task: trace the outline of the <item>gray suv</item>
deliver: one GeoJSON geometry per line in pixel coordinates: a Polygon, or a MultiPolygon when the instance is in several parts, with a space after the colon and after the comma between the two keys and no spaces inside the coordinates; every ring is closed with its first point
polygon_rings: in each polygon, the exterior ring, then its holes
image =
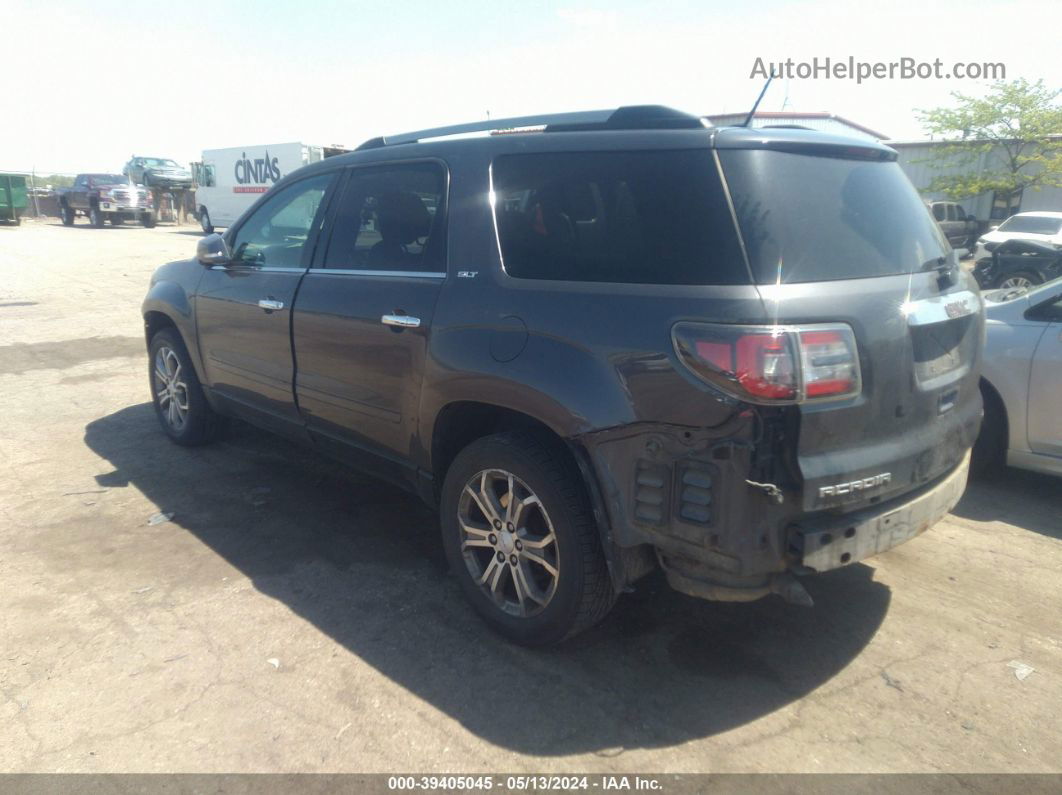
{"type": "Polygon", "coordinates": [[[143,306],[153,400],[163,430],[179,445],[207,443],[230,415],[298,440],[411,490],[440,510],[443,547],[471,605],[493,628],[520,644],[558,643],[602,619],[624,588],[658,567],[681,592],[707,599],[744,602],[775,594],[792,603],[812,604],[800,578],[854,563],[919,535],[960,499],[982,413],[978,376],[984,321],[979,293],[886,146],[803,130],[719,128],[669,109],[651,106],[470,124],[373,139],[350,154],[309,165],[280,181],[224,234],[201,239],[196,258],[159,267],[143,306]]]}
{"type": "Polygon", "coordinates": [[[191,189],[193,182],[191,171],[181,166],[173,160],[166,158],[133,156],[123,168],[123,174],[127,175],[133,182],[148,187],[153,187],[165,189],[191,189]]]}

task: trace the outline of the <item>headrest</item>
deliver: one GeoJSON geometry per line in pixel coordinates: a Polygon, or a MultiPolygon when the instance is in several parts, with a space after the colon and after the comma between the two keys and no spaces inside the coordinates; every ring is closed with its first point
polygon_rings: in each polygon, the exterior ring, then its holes
{"type": "Polygon", "coordinates": [[[432,218],[420,198],[414,193],[403,191],[395,191],[379,195],[376,211],[380,234],[385,241],[403,244],[409,244],[429,234],[432,218]]]}

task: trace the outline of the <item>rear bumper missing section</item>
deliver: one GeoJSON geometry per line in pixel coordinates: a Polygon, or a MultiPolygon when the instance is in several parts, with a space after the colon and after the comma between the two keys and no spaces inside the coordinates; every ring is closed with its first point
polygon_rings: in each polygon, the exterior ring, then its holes
{"type": "Polygon", "coordinates": [[[818,572],[831,570],[869,557],[897,546],[924,532],[945,516],[961,499],[967,483],[970,456],[968,452],[958,466],[938,482],[898,505],[889,504],[887,508],[874,508],[847,514],[842,517],[819,516],[813,520],[800,522],[791,528],[789,537],[790,551],[798,560],[803,570],[818,572]]]}
{"type": "Polygon", "coordinates": [[[659,561],[672,588],[692,596],[717,601],[752,601],[774,593],[793,604],[812,606],[812,599],[793,574],[809,574],[843,567],[897,546],[924,532],[945,516],[961,498],[966,486],[970,457],[968,452],[960,464],[936,483],[920,491],[905,501],[891,502],[884,508],[869,509],[839,517],[823,517],[791,526],[789,532],[789,570],[750,575],[729,575],[703,562],[657,552],[659,561]]]}

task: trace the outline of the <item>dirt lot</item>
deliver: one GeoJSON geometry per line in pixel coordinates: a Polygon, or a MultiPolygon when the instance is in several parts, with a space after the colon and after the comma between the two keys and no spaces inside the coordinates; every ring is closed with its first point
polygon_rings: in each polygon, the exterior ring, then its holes
{"type": "Polygon", "coordinates": [[[154,266],[192,254],[197,236],[187,227],[90,229],[31,222],[0,232],[0,611],[0,771],[578,771],[656,772],[801,771],[1062,771],[1062,481],[1013,471],[972,486],[953,516],[915,541],[875,559],[807,582],[818,606],[801,610],[774,598],[750,605],[718,605],[686,599],[654,577],[623,598],[604,625],[556,651],[533,652],[509,646],[487,633],[466,607],[444,566],[433,516],[412,498],[315,455],[241,426],[213,447],[187,451],[169,443],[158,429],[149,404],[139,305],[154,266]],[[1019,681],[1012,660],[1036,669],[1019,681]],[[149,524],[157,512],[173,512],[172,521],[149,524]]]}

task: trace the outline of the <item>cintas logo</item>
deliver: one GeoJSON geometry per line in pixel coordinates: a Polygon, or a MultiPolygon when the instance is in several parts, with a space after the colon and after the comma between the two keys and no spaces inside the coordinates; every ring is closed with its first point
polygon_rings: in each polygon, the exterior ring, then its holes
{"type": "Polygon", "coordinates": [[[245,152],[242,153],[242,158],[236,161],[234,169],[236,181],[242,185],[249,183],[265,184],[267,181],[276,182],[282,177],[278,165],[278,157],[270,158],[268,150],[265,150],[265,157],[252,160],[248,159],[245,152]]]}

